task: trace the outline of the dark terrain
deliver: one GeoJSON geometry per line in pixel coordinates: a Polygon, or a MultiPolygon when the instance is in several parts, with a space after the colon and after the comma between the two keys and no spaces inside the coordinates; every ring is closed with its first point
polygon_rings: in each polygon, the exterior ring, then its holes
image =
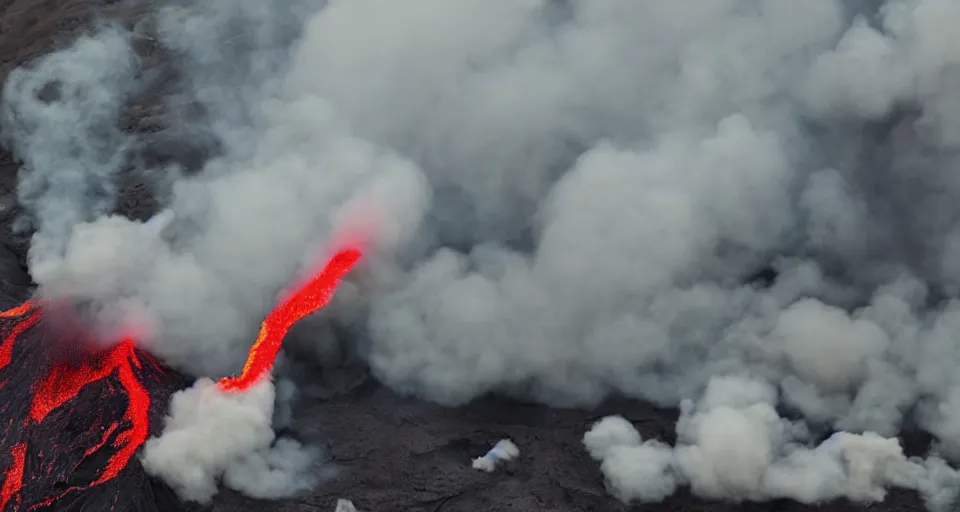
{"type": "MultiPolygon", "coordinates": [[[[399,396],[361,376],[354,385],[342,387],[298,412],[296,424],[323,430],[340,473],[308,498],[278,502],[258,502],[224,490],[213,507],[217,511],[333,511],[338,498],[351,499],[361,512],[434,511],[579,511],[656,510],[699,511],[837,511],[860,510],[907,512],[924,508],[912,493],[892,492],[886,502],[862,508],[842,501],[813,508],[786,501],[754,504],[715,504],[680,495],[662,504],[626,508],[607,496],[597,464],[584,452],[580,440],[590,423],[607,414],[621,414],[635,422],[644,437],[671,438],[676,414],[634,402],[610,403],[595,411],[559,410],[492,399],[454,410],[399,396]],[[475,471],[469,463],[502,437],[510,437],[522,451],[519,459],[491,474],[475,471]]],[[[0,83],[13,68],[70,40],[90,25],[93,12],[128,20],[137,14],[106,0],[0,0],[0,83]]],[[[23,298],[31,285],[23,269],[25,238],[12,235],[9,223],[16,206],[12,193],[18,170],[9,153],[0,149],[0,295],[23,298]]],[[[129,129],[164,133],[149,120],[156,107],[149,96],[130,106],[129,129]]],[[[119,208],[130,215],[142,215],[152,207],[147,193],[131,178],[119,208]]],[[[196,154],[166,140],[148,153],[151,158],[195,159],[196,154]]],[[[159,58],[159,52],[144,49],[147,60],[159,58]]]]}

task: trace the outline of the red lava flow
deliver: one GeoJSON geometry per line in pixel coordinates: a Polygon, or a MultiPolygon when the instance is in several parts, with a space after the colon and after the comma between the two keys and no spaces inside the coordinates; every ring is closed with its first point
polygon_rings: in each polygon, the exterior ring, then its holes
{"type": "MultiPolygon", "coordinates": [[[[30,410],[30,420],[39,424],[51,412],[76,396],[83,387],[111,375],[115,372],[128,398],[128,405],[124,418],[131,426],[117,435],[113,445],[117,450],[108,460],[99,478],[90,485],[98,485],[116,476],[124,468],[141,444],[146,441],[149,431],[149,416],[150,396],[133,372],[134,367],[141,368],[142,364],[135,352],[133,340],[128,337],[103,354],[99,354],[92,362],[76,367],[64,365],[55,366],[51,372],[37,384],[30,410]]],[[[117,426],[113,425],[105,432],[100,445],[106,444],[106,440],[117,426]]]]}
{"type": "MultiPolygon", "coordinates": [[[[23,421],[25,426],[43,421],[49,413],[70,401],[86,386],[111,375],[116,375],[127,396],[127,408],[122,420],[130,426],[114,438],[112,445],[116,450],[107,460],[99,477],[90,486],[97,485],[113,478],[124,468],[148,435],[150,398],[148,392],[136,377],[133,368],[143,365],[135,353],[133,339],[125,339],[113,347],[97,354],[77,365],[55,364],[45,376],[33,384],[29,416],[23,421]]],[[[0,318],[13,318],[32,313],[14,325],[0,347],[0,368],[9,362],[15,340],[27,329],[37,323],[41,316],[41,309],[30,300],[16,308],[0,313],[0,318]]],[[[13,466],[7,469],[3,488],[0,492],[0,511],[22,489],[26,447],[22,441],[11,448],[13,466]]],[[[116,424],[104,432],[98,447],[103,446],[116,429],[116,424]]]]}
{"type": "Polygon", "coordinates": [[[357,263],[362,257],[362,251],[356,248],[348,248],[337,252],[319,273],[296,289],[271,311],[263,321],[257,337],[249,351],[245,365],[240,375],[221,379],[217,386],[224,391],[242,391],[249,388],[270,372],[286,333],[299,320],[323,307],[329,302],[341,280],[357,263]]]}
{"type": "Polygon", "coordinates": [[[12,447],[11,452],[13,463],[4,473],[4,479],[2,487],[0,487],[0,510],[6,507],[7,504],[20,489],[23,481],[26,452],[27,447],[25,443],[18,443],[12,447]]]}
{"type": "MultiPolygon", "coordinates": [[[[19,322],[12,328],[10,333],[0,343],[0,370],[12,362],[13,348],[17,338],[27,329],[37,323],[40,318],[40,312],[35,312],[27,318],[19,322]]],[[[6,312],[2,312],[0,317],[3,317],[6,312]]]]}
{"type": "MultiPolygon", "coordinates": [[[[99,441],[85,451],[85,458],[109,443],[114,450],[91,487],[112,479],[120,473],[149,435],[150,395],[133,370],[142,367],[133,338],[125,338],[118,344],[94,354],[78,364],[57,363],[33,385],[28,417],[24,421],[24,426],[42,423],[49,414],[75,398],[85,386],[111,376],[118,380],[127,397],[127,408],[121,421],[105,427],[99,441]]],[[[258,336],[250,349],[243,371],[237,376],[224,378],[217,382],[222,391],[242,392],[270,373],[285,334],[299,320],[329,303],[339,283],[364,255],[360,249],[350,248],[338,251],[317,274],[294,290],[269,313],[262,323],[258,336]]],[[[0,344],[0,370],[12,362],[15,341],[42,318],[42,305],[29,300],[15,308],[0,312],[0,319],[17,319],[0,344]]],[[[28,445],[20,441],[11,448],[12,465],[3,472],[4,480],[0,492],[0,511],[21,492],[23,485],[28,445]]],[[[51,503],[78,488],[70,488],[44,502],[51,503]]]]}

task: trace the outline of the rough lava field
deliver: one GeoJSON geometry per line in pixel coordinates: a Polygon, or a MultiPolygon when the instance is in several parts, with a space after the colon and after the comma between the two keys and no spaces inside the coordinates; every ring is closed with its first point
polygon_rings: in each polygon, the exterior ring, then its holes
{"type": "MultiPolygon", "coordinates": [[[[97,496],[78,489],[71,501],[34,509],[70,512],[114,492],[146,492],[162,511],[334,512],[340,499],[350,500],[359,512],[596,511],[955,511],[960,500],[960,66],[960,3],[953,0],[472,0],[104,1],[0,0],[0,305],[69,297],[104,344],[135,326],[137,350],[164,363],[151,394],[151,431],[124,473],[97,496]],[[359,230],[366,236],[364,261],[341,284],[331,304],[291,330],[270,380],[230,396],[211,382],[239,372],[260,322],[294,281],[314,271],[332,242],[359,230]],[[521,454],[486,473],[470,465],[501,439],[512,439],[521,454]]],[[[16,446],[0,446],[0,496],[9,489],[16,446]]],[[[34,391],[0,374],[0,405],[34,391]]],[[[100,407],[90,391],[65,404],[77,412],[100,407]]],[[[74,484],[39,481],[27,471],[23,492],[74,484]]],[[[0,417],[7,437],[16,419],[0,417]]]]}

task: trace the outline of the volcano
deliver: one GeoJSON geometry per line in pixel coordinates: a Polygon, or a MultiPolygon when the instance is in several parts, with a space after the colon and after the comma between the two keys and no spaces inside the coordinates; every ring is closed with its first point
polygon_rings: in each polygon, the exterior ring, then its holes
{"type": "MultiPolygon", "coordinates": [[[[130,492],[143,470],[133,458],[150,435],[155,434],[170,394],[183,385],[183,379],[138,348],[134,339],[128,336],[107,347],[100,346],[70,311],[72,307],[29,301],[0,314],[7,326],[0,349],[0,393],[13,398],[0,405],[0,413],[8,420],[1,445],[10,447],[0,494],[0,510],[104,510],[117,511],[150,510],[172,510],[172,505],[160,503],[147,492],[130,492]],[[57,317],[55,322],[45,322],[47,315],[57,317]],[[39,333],[30,339],[27,332],[39,333]],[[149,506],[139,500],[150,499],[149,506]]],[[[318,274],[288,292],[262,323],[260,334],[253,343],[241,375],[221,379],[217,386],[226,393],[241,393],[269,375],[285,335],[296,322],[327,304],[340,280],[362,257],[359,248],[349,248],[336,253],[318,274]]]]}
{"type": "Polygon", "coordinates": [[[0,412],[5,421],[0,435],[5,452],[0,460],[5,468],[0,496],[0,511],[54,510],[131,510],[162,511],[182,508],[170,491],[147,477],[135,456],[140,446],[156,429],[164,415],[170,394],[188,384],[187,380],[135,346],[132,340],[126,339],[110,348],[65,355],[59,343],[53,342],[60,332],[46,321],[44,308],[30,301],[1,314],[4,338],[0,350],[0,391],[3,397],[0,412]]]}

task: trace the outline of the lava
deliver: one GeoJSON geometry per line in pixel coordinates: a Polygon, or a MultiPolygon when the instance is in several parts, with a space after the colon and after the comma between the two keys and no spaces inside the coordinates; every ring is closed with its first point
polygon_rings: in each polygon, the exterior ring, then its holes
{"type": "MultiPolygon", "coordinates": [[[[17,338],[24,332],[39,321],[40,317],[40,312],[35,312],[29,316],[16,324],[8,335],[0,343],[0,370],[8,365],[12,360],[13,349],[17,338]]],[[[2,317],[5,312],[1,312],[0,315],[2,317]]]]}
{"type": "Polygon", "coordinates": [[[293,291],[270,312],[262,322],[257,338],[249,350],[246,362],[240,376],[222,378],[217,384],[222,391],[243,391],[253,385],[270,372],[286,333],[299,320],[323,307],[329,302],[341,280],[356,264],[363,256],[362,250],[355,248],[348,248],[335,253],[322,270],[293,291]]]}
{"type": "MultiPolygon", "coordinates": [[[[85,353],[79,358],[55,358],[52,365],[50,350],[56,350],[58,339],[26,344],[21,349],[18,341],[33,327],[41,324],[45,316],[54,315],[52,305],[28,301],[12,309],[0,312],[0,319],[7,323],[0,347],[0,387],[12,385],[0,405],[0,418],[10,419],[0,433],[10,449],[0,492],[0,512],[13,503],[13,510],[64,509],[70,502],[86,511],[90,499],[98,500],[97,510],[126,510],[119,501],[122,492],[129,503],[138,496],[130,484],[144,485],[133,480],[132,471],[140,466],[130,462],[151,433],[151,417],[162,417],[163,412],[152,409],[151,394],[173,393],[172,386],[180,386],[182,378],[164,371],[148,354],[138,351],[133,338],[127,337],[109,348],[85,353]],[[113,482],[98,498],[79,498],[107,482],[113,482]],[[157,386],[148,389],[144,379],[156,380],[157,386]],[[95,383],[103,384],[85,393],[95,383]]],[[[290,292],[263,320],[259,334],[249,351],[245,366],[239,375],[222,379],[217,383],[220,390],[242,392],[270,373],[285,334],[299,320],[329,303],[339,283],[364,255],[359,248],[338,251],[317,274],[290,292]]],[[[74,335],[81,331],[66,333],[53,332],[55,337],[74,335]]]]}
{"type": "MultiPolygon", "coordinates": [[[[115,372],[128,397],[128,406],[124,417],[131,427],[117,435],[112,446],[117,450],[108,460],[99,478],[90,485],[97,485],[116,476],[122,470],[141,444],[145,441],[149,433],[149,421],[148,414],[150,402],[149,394],[133,373],[133,367],[143,367],[134,350],[134,344],[132,339],[127,338],[112,348],[79,366],[73,367],[63,364],[55,366],[47,376],[37,384],[30,410],[30,420],[41,423],[51,411],[60,407],[78,394],[83,387],[100,380],[115,372]]],[[[103,437],[103,444],[114,429],[110,427],[103,437]]]]}
{"type": "MultiPolygon", "coordinates": [[[[53,411],[62,407],[75,398],[86,386],[112,376],[118,380],[126,398],[126,407],[120,422],[125,428],[121,430],[118,424],[105,426],[99,440],[86,450],[78,465],[100,448],[108,445],[112,452],[102,467],[97,478],[85,487],[95,486],[114,478],[125,468],[130,460],[149,435],[149,417],[150,395],[135,373],[135,369],[141,369],[143,364],[137,354],[132,339],[127,338],[110,348],[92,355],[78,364],[54,363],[44,376],[35,382],[31,388],[29,412],[21,425],[24,431],[36,424],[42,424],[53,411]]],[[[14,318],[31,313],[15,323],[0,347],[0,363],[9,364],[16,339],[41,319],[41,309],[30,301],[16,308],[0,313],[0,318],[14,318]]],[[[0,497],[0,511],[22,490],[25,471],[27,444],[21,441],[13,446],[11,453],[11,465],[5,472],[6,476],[0,497]]],[[[45,499],[43,504],[52,503],[69,492],[83,489],[69,486],[56,496],[45,499]]]]}
{"type": "Polygon", "coordinates": [[[26,453],[27,448],[25,443],[18,443],[11,448],[12,465],[4,472],[4,479],[2,487],[0,487],[0,510],[6,507],[7,503],[14,497],[21,487],[23,482],[26,453]]]}

